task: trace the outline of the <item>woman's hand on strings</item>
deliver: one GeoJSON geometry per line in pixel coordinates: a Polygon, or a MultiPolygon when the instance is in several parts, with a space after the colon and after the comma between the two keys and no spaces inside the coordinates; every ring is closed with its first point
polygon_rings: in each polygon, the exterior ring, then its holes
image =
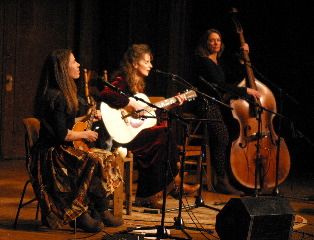
{"type": "Polygon", "coordinates": [[[256,100],[260,98],[261,96],[261,94],[256,90],[251,88],[247,88],[247,94],[249,94],[249,95],[254,97],[255,100],[256,98],[256,100]]]}

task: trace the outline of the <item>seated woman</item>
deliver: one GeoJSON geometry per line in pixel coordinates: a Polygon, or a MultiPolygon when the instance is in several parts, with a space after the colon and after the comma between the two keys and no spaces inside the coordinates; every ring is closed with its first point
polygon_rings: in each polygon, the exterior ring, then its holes
{"type": "MultiPolygon", "coordinates": [[[[43,67],[35,103],[35,115],[41,120],[41,126],[39,139],[32,150],[32,158],[30,170],[33,178],[33,186],[41,208],[43,224],[54,229],[62,228],[68,222],[73,228],[75,218],[77,227],[89,232],[99,232],[105,226],[118,226],[123,224],[123,220],[112,215],[108,209],[107,198],[122,181],[119,169],[115,168],[115,156],[109,152],[101,154],[81,150],[73,147],[73,141],[94,142],[98,137],[98,133],[92,130],[80,131],[73,131],[72,128],[77,120],[81,121],[86,120],[86,116],[77,118],[79,104],[76,85],[74,80],[79,78],[80,74],[79,64],[76,60],[71,50],[65,49],[59,49],[52,52],[47,58],[43,67]],[[92,213],[89,206],[94,206],[92,213]]],[[[100,120],[100,112],[96,110],[96,119],[100,120]]]]}
{"type": "MultiPolygon", "coordinates": [[[[177,196],[178,188],[180,185],[181,180],[178,173],[178,157],[175,155],[176,151],[176,145],[174,140],[168,142],[167,127],[156,125],[152,127],[144,129],[137,134],[134,139],[123,146],[132,151],[134,158],[137,162],[139,175],[135,203],[136,205],[151,208],[162,208],[161,200],[164,187],[167,184],[167,191],[173,195],[177,196]],[[168,166],[168,175],[164,177],[166,163],[168,166]],[[169,143],[171,150],[171,155],[167,156],[169,143]]],[[[123,57],[120,68],[117,72],[113,74],[112,84],[118,88],[131,96],[136,94],[145,92],[145,80],[152,68],[152,53],[148,45],[144,44],[133,44],[128,48],[123,57]]],[[[108,103],[109,106],[116,109],[124,108],[128,108],[132,110],[142,110],[143,106],[140,101],[136,101],[133,97],[129,97],[118,93],[107,87],[103,89],[100,95],[102,101],[108,103]]],[[[194,193],[201,185],[194,186],[183,184],[185,194],[194,193]]],[[[167,106],[169,109],[182,104],[185,100],[178,94],[177,101],[174,105],[167,106]]]]}

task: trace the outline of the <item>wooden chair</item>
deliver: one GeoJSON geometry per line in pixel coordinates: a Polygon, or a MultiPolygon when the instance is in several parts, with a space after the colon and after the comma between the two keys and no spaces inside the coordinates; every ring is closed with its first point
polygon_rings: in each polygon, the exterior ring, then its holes
{"type": "MultiPolygon", "coordinates": [[[[198,182],[200,178],[201,171],[205,168],[205,181],[207,188],[207,190],[212,191],[213,189],[213,174],[211,166],[210,155],[210,149],[208,144],[208,140],[205,125],[205,123],[199,120],[193,115],[189,113],[184,113],[183,116],[189,122],[187,138],[185,142],[185,167],[188,167],[189,165],[194,166],[196,165],[196,181],[198,182]]],[[[182,155],[183,146],[181,144],[178,148],[182,155]]]]}
{"type": "MultiPolygon", "coordinates": [[[[117,157],[117,160],[123,175],[125,176],[124,179],[125,186],[122,185],[116,189],[114,193],[113,208],[113,214],[116,216],[122,216],[122,206],[124,198],[123,195],[123,188],[125,189],[126,209],[127,214],[131,214],[132,210],[132,199],[131,201],[132,193],[132,179],[133,159],[132,155],[129,154],[126,158],[117,157]]],[[[39,136],[40,122],[37,118],[31,117],[29,118],[24,118],[23,123],[25,130],[25,148],[26,168],[29,174],[31,157],[30,151],[32,147],[36,142],[39,136]]],[[[28,201],[24,203],[24,197],[29,185],[31,185],[31,176],[26,182],[25,182],[21,196],[13,226],[16,230],[20,212],[22,208],[38,200],[35,197],[28,201]]],[[[38,220],[39,210],[39,203],[37,203],[36,220],[38,220]]]]}
{"type": "MultiPolygon", "coordinates": [[[[40,122],[37,118],[29,117],[31,118],[25,118],[23,119],[23,123],[25,130],[25,152],[26,168],[28,173],[30,173],[30,168],[31,156],[30,151],[32,147],[37,140],[39,136],[40,122]]],[[[29,174],[29,179],[25,182],[21,196],[15,219],[13,227],[16,229],[20,211],[22,208],[38,200],[37,199],[36,197],[24,203],[24,198],[28,185],[31,184],[31,177],[29,174]]],[[[36,220],[38,220],[39,207],[39,203],[37,201],[36,220]]]]}

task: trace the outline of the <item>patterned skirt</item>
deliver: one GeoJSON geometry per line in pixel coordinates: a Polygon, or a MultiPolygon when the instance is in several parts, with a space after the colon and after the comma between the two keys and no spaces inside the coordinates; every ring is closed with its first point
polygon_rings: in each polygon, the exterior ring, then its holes
{"type": "Polygon", "coordinates": [[[122,180],[121,172],[116,163],[116,156],[112,153],[108,151],[102,150],[87,152],[68,146],[60,146],[48,148],[39,143],[34,146],[32,152],[32,156],[28,164],[28,168],[34,190],[40,204],[42,214],[42,222],[47,226],[54,229],[62,228],[64,224],[75,219],[87,210],[93,196],[100,198],[107,198],[121,184],[122,180]]]}

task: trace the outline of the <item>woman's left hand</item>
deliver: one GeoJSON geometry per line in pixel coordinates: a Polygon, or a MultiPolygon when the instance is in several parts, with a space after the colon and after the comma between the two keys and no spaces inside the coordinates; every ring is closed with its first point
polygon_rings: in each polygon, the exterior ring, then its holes
{"type": "Polygon", "coordinates": [[[239,48],[243,51],[245,51],[249,53],[249,45],[246,43],[245,43],[239,48]]]}
{"type": "Polygon", "coordinates": [[[182,95],[179,94],[174,97],[176,98],[178,102],[176,103],[179,105],[181,105],[187,100],[185,95],[184,94],[182,95]]]}
{"type": "Polygon", "coordinates": [[[262,96],[261,95],[257,90],[251,88],[247,88],[247,94],[251,95],[252,96],[256,99],[258,99],[262,96]]]}

